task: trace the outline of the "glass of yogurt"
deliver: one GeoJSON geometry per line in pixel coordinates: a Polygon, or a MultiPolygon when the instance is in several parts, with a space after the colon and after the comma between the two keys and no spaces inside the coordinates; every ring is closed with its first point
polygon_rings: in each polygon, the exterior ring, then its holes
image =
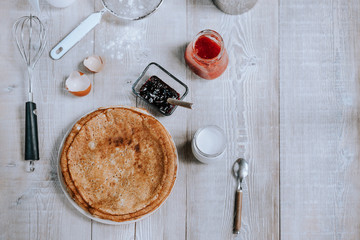
{"type": "Polygon", "coordinates": [[[192,151],[195,157],[200,161],[204,163],[213,163],[219,161],[223,157],[226,147],[226,137],[224,132],[220,127],[213,125],[209,125],[211,126],[206,126],[201,128],[197,130],[193,138],[191,143],[192,151]]]}

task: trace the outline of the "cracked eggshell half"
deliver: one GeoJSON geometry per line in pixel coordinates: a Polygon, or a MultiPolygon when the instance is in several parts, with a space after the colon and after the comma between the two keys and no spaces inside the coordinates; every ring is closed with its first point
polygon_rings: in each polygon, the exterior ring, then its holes
{"type": "Polygon", "coordinates": [[[103,59],[99,56],[95,55],[93,55],[84,59],[83,64],[86,68],[88,70],[91,72],[96,73],[100,72],[103,68],[104,67],[104,63],[103,59]]]}
{"type": "Polygon", "coordinates": [[[91,83],[87,76],[83,73],[81,72],[75,71],[70,74],[70,75],[66,80],[65,85],[66,89],[72,94],[80,97],[85,96],[90,92],[91,88],[91,83]]]}

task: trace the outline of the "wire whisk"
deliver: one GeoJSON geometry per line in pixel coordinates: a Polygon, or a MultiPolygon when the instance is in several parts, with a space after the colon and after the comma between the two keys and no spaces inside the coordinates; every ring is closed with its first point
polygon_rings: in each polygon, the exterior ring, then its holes
{"type": "Polygon", "coordinates": [[[26,65],[27,65],[29,81],[29,101],[32,101],[32,73],[35,67],[43,52],[46,45],[46,32],[45,28],[43,24],[37,16],[29,15],[31,16],[24,16],[18,19],[13,26],[13,34],[19,51],[26,65]]]}
{"type": "Polygon", "coordinates": [[[25,160],[30,160],[29,168],[28,171],[31,172],[35,170],[34,164],[34,160],[39,160],[38,135],[36,105],[33,101],[33,84],[32,86],[33,71],[43,52],[46,45],[46,32],[45,27],[37,16],[29,15],[31,16],[23,16],[16,21],[13,26],[13,33],[16,43],[18,49],[27,67],[28,75],[28,102],[26,102],[25,139],[25,160]]]}

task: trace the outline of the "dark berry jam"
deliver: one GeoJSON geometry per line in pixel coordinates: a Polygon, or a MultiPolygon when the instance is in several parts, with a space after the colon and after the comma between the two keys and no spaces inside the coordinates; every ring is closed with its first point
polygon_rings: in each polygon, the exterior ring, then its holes
{"type": "Polygon", "coordinates": [[[174,107],[174,106],[168,103],[167,104],[167,99],[170,98],[179,99],[180,97],[179,93],[178,93],[168,85],[159,78],[156,76],[151,76],[140,89],[139,94],[140,92],[140,96],[144,98],[148,103],[152,104],[158,108],[161,113],[165,114],[169,114],[174,107]]]}

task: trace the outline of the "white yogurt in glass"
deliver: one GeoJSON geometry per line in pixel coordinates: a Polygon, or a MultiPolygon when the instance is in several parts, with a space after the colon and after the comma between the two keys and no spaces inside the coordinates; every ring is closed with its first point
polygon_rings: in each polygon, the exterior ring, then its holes
{"type": "Polygon", "coordinates": [[[192,140],[192,151],[195,157],[200,161],[204,163],[211,163],[216,162],[222,158],[224,154],[226,147],[226,139],[224,131],[220,128],[216,126],[212,125],[211,126],[207,126],[199,129],[195,134],[192,140]]]}

